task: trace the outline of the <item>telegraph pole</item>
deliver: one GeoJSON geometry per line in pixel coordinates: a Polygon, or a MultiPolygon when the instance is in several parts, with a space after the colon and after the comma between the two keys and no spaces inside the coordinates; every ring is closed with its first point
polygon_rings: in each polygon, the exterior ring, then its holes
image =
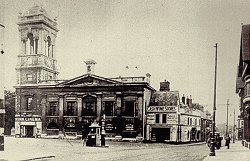
{"type": "Polygon", "coordinates": [[[228,133],[228,110],[229,102],[229,98],[227,101],[227,114],[226,127],[226,136],[230,135],[228,133]]]}
{"type": "Polygon", "coordinates": [[[0,151],[4,151],[4,135],[5,117],[5,111],[4,94],[4,32],[5,28],[4,21],[4,0],[0,0],[0,151]]]}
{"type": "Polygon", "coordinates": [[[217,42],[214,47],[215,47],[216,51],[215,52],[215,70],[214,85],[214,99],[213,114],[213,119],[212,128],[212,132],[211,143],[209,156],[215,156],[215,120],[216,104],[216,86],[217,70],[217,42]]]}

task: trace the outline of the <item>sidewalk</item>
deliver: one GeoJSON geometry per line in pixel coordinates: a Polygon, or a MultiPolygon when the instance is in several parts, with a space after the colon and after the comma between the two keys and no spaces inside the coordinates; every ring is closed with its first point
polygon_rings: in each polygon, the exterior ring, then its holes
{"type": "Polygon", "coordinates": [[[215,155],[217,156],[208,156],[202,161],[250,161],[250,149],[247,148],[242,146],[241,141],[237,141],[234,143],[230,142],[230,149],[226,149],[228,148],[226,146],[222,146],[221,149],[217,150],[215,150],[215,155]]]}
{"type": "Polygon", "coordinates": [[[5,144],[4,151],[0,151],[0,161],[18,161],[37,160],[47,160],[52,159],[55,157],[53,153],[52,152],[48,152],[44,150],[38,150],[38,149],[33,147],[29,139],[22,139],[8,138],[5,137],[5,144]],[[23,142],[24,142],[27,141],[26,146],[24,146],[23,142]]]}

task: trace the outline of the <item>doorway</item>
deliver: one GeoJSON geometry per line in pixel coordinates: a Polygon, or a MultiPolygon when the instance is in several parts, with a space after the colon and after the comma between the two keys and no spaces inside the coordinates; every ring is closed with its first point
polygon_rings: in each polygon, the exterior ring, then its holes
{"type": "Polygon", "coordinates": [[[25,126],[26,130],[26,137],[33,137],[33,136],[34,130],[33,132],[34,127],[33,129],[34,126],[25,126]]]}
{"type": "Polygon", "coordinates": [[[152,139],[156,140],[158,142],[164,142],[166,140],[170,140],[170,128],[152,128],[152,139]]]}

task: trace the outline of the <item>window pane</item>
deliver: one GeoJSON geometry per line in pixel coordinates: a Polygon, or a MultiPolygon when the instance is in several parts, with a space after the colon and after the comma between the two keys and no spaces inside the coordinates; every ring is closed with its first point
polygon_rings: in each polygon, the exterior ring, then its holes
{"type": "Polygon", "coordinates": [[[135,105],[134,101],[126,101],[125,104],[124,116],[134,116],[135,109],[134,105],[135,105]]]}
{"type": "Polygon", "coordinates": [[[162,117],[162,123],[166,123],[166,118],[167,120],[166,114],[163,114],[162,117]]]}
{"type": "Polygon", "coordinates": [[[49,115],[52,116],[58,115],[56,111],[57,111],[57,102],[50,102],[50,104],[49,115]]]}
{"type": "Polygon", "coordinates": [[[32,97],[28,97],[27,100],[27,108],[26,109],[27,111],[31,109],[32,105],[32,100],[33,98],[32,97]]]}
{"type": "Polygon", "coordinates": [[[113,102],[109,101],[106,101],[105,104],[105,108],[104,106],[105,110],[104,112],[106,116],[113,116],[113,102]]]}
{"type": "Polygon", "coordinates": [[[154,115],[156,116],[156,120],[155,118],[156,123],[159,123],[159,114],[154,115]]]}

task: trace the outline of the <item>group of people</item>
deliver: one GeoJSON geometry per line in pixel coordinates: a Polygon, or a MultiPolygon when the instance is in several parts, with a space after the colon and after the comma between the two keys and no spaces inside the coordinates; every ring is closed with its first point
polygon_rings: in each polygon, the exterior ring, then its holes
{"type": "MultiPolygon", "coordinates": [[[[221,144],[221,138],[223,137],[216,137],[214,141],[215,141],[215,146],[218,150],[220,148],[221,144]]],[[[228,134],[225,139],[225,147],[226,145],[228,150],[230,147],[230,141],[231,139],[228,134]]],[[[212,146],[211,145],[211,138],[209,137],[207,141],[208,147],[212,146]]]]}

